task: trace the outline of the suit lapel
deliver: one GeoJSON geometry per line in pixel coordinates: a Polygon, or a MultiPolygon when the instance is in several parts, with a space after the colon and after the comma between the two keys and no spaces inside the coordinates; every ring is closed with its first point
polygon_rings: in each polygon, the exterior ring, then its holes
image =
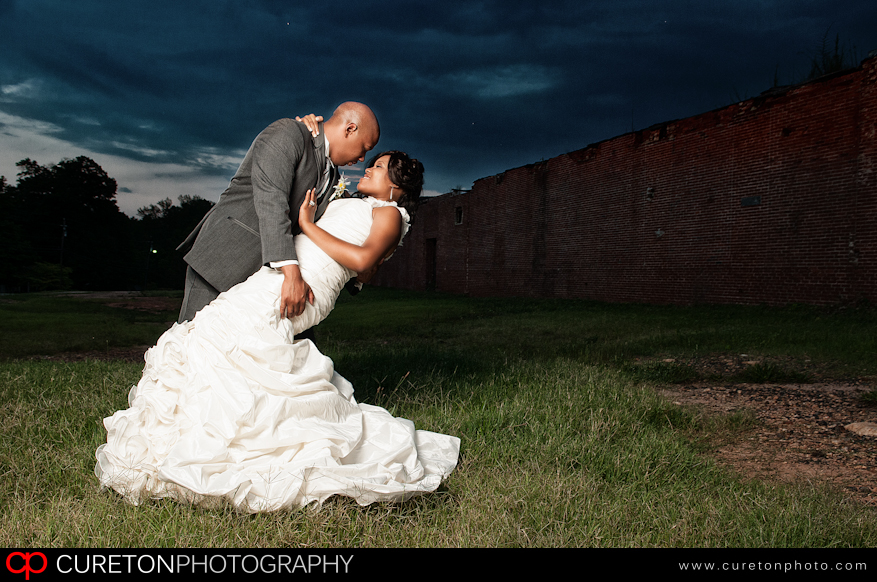
{"type": "Polygon", "coordinates": [[[326,159],[325,138],[323,126],[321,121],[318,126],[319,132],[316,137],[312,137],[312,140],[315,152],[315,158],[319,164],[323,164],[320,168],[322,177],[322,169],[324,168],[326,159]]]}
{"type": "Polygon", "coordinates": [[[318,165],[319,171],[317,182],[314,186],[317,191],[318,199],[322,207],[324,200],[328,199],[327,191],[335,182],[335,176],[337,173],[337,168],[333,165],[327,168],[326,144],[322,122],[319,125],[319,134],[313,138],[315,157],[318,165]]]}
{"type": "Polygon", "coordinates": [[[333,187],[338,183],[340,172],[336,166],[332,165],[329,174],[329,178],[327,186],[327,190],[323,196],[319,201],[319,211],[321,215],[334,193],[333,187]]]}

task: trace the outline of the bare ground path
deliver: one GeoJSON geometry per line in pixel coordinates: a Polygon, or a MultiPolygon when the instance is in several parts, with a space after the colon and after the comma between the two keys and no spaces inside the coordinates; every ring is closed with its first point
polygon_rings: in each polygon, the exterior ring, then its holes
{"type": "MultiPolygon", "coordinates": [[[[143,296],[141,292],[118,291],[109,291],[105,292],[73,292],[68,295],[75,297],[85,299],[101,300],[106,306],[155,313],[169,312],[175,315],[180,309],[181,299],[163,296],[143,296]]],[[[144,359],[144,353],[150,346],[143,345],[126,347],[112,347],[102,350],[75,352],[68,352],[47,356],[38,356],[34,359],[55,360],[62,361],[107,360],[135,362],[142,363],[144,359]]],[[[171,326],[172,321],[168,321],[166,325],[171,326]]]]}
{"type": "MultiPolygon", "coordinates": [[[[731,467],[744,477],[793,482],[802,480],[826,482],[844,490],[852,497],[868,505],[877,507],[877,437],[858,434],[847,428],[852,423],[877,423],[877,404],[862,397],[874,391],[875,377],[835,379],[825,377],[817,367],[807,370],[815,382],[804,384],[782,383],[748,383],[705,382],[666,386],[660,391],[676,404],[696,407],[708,414],[728,414],[741,411],[755,416],[754,426],[732,440],[719,445],[715,455],[719,461],[731,467]]],[[[704,376],[712,374],[733,375],[747,365],[759,363],[739,356],[718,355],[712,357],[678,361],[694,368],[704,376]]]]}

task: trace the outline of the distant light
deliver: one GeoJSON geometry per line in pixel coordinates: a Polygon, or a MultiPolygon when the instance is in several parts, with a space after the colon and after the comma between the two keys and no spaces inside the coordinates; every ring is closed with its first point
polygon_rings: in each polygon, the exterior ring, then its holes
{"type": "Polygon", "coordinates": [[[152,250],[153,255],[154,254],[157,254],[157,250],[152,250]]]}

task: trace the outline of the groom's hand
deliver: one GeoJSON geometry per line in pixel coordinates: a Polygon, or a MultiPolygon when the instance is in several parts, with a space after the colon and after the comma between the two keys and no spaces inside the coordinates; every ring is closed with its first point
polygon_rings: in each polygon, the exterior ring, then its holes
{"type": "Polygon", "coordinates": [[[367,270],[357,274],[357,282],[364,284],[368,284],[377,272],[383,260],[378,263],[378,264],[371,268],[367,270]]]}
{"type": "Polygon", "coordinates": [[[305,308],[307,302],[314,303],[314,296],[312,291],[307,283],[303,279],[298,265],[293,264],[280,267],[284,275],[284,280],[282,285],[280,299],[280,314],[282,318],[289,318],[301,315],[305,308]]]}

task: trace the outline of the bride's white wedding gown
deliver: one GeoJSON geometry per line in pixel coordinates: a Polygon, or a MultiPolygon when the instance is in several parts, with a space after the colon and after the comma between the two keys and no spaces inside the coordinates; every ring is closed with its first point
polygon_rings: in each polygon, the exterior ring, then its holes
{"type": "MultiPolygon", "coordinates": [[[[280,319],[278,308],[283,274],[266,267],[220,296],[197,314],[193,321],[173,325],[145,355],[146,363],[140,383],[129,391],[129,408],[104,419],[108,442],[97,449],[95,472],[103,488],[112,488],[133,503],[165,497],[206,505],[224,499],[246,512],[272,511],[321,502],[335,494],[353,497],[362,505],[378,501],[396,501],[434,490],[456,465],[460,442],[458,438],[415,429],[412,421],[392,417],[385,409],[354,401],[352,385],[334,371],[333,363],[308,340],[292,341],[295,334],[321,321],[330,312],[341,289],[353,273],[332,260],[303,235],[294,239],[302,273],[315,294],[315,301],[300,318],[280,319]]],[[[371,228],[373,207],[387,204],[368,198],[335,200],[328,207],[318,225],[338,238],[362,245],[371,228]]]]}

